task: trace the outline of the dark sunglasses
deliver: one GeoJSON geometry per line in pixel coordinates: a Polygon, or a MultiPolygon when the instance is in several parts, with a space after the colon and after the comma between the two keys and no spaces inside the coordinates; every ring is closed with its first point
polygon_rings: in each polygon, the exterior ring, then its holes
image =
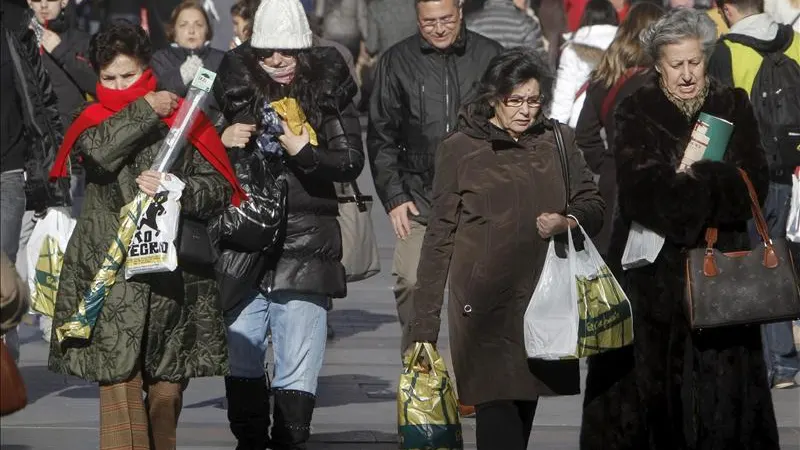
{"type": "Polygon", "coordinates": [[[255,53],[259,59],[266,59],[272,57],[276,52],[286,57],[296,57],[300,54],[301,50],[299,49],[255,49],[255,53]]]}

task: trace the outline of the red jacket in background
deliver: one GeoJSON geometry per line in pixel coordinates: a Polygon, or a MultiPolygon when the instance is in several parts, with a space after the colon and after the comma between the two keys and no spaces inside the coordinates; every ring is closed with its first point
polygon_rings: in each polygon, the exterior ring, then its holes
{"type": "MultiPolygon", "coordinates": [[[[582,16],[588,0],[564,0],[565,11],[567,18],[567,27],[569,32],[575,32],[579,27],[582,16]]],[[[617,10],[619,24],[622,23],[626,16],[630,8],[630,3],[627,1],[622,9],[617,10]]]]}
{"type": "Polygon", "coordinates": [[[564,0],[565,11],[567,18],[567,25],[568,31],[573,32],[578,29],[585,7],[589,0],[564,0]]]}

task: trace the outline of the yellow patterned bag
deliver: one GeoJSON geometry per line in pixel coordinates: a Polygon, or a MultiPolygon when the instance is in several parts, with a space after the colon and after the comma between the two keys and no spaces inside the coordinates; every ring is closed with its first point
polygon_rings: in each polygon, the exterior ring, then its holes
{"type": "Polygon", "coordinates": [[[430,343],[416,343],[413,350],[403,363],[405,367],[399,382],[397,399],[398,413],[398,427],[399,449],[404,450],[463,450],[463,439],[455,390],[446,368],[445,362],[430,343]],[[424,351],[429,367],[417,364],[424,351]]]}
{"type": "Polygon", "coordinates": [[[633,343],[633,321],[630,302],[607,266],[603,264],[593,276],[576,276],[579,300],[578,344],[577,357],[586,357],[602,352],[624,347],[633,343]]]}
{"type": "Polygon", "coordinates": [[[33,310],[42,314],[52,317],[59,284],[60,274],[67,245],[76,224],[76,220],[70,217],[69,213],[60,208],[50,208],[44,218],[38,220],[31,234],[26,250],[26,263],[27,279],[31,295],[31,305],[33,310]]]}

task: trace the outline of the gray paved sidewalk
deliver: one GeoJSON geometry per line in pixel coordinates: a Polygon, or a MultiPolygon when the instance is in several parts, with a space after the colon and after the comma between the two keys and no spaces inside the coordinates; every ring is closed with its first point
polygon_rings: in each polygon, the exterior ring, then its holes
{"type": "MultiPolygon", "coordinates": [[[[395,448],[396,415],[395,390],[399,373],[399,327],[396,322],[390,274],[393,237],[382,208],[376,205],[373,214],[380,244],[384,272],[379,276],[350,286],[349,298],[337,301],[330,315],[337,337],[328,347],[320,382],[318,407],[314,415],[312,449],[381,450],[395,448]]],[[[83,450],[98,448],[98,387],[78,380],[55,375],[46,371],[47,347],[33,328],[23,327],[20,334],[23,341],[21,370],[28,384],[30,404],[26,409],[1,421],[0,450],[83,450]]],[[[215,450],[232,449],[236,446],[227,427],[226,413],[223,407],[224,387],[221,379],[198,379],[192,381],[187,390],[179,430],[179,450],[215,450]]],[[[530,449],[545,450],[577,450],[582,397],[576,396],[541,400],[530,449]]],[[[774,397],[784,450],[800,450],[800,390],[775,392],[774,397]]],[[[474,448],[474,421],[466,420],[464,424],[468,448],[474,448]]],[[[372,184],[365,173],[361,181],[362,190],[373,192],[372,184]]],[[[446,351],[447,336],[441,336],[442,349],[446,351]]]]}

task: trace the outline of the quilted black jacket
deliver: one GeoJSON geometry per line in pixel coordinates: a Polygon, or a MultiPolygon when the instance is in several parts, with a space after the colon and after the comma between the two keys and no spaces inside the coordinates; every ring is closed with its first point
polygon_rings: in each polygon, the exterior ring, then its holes
{"type": "MultiPolygon", "coordinates": [[[[348,182],[356,179],[365,164],[360,124],[352,100],[357,88],[344,61],[335,49],[322,47],[305,50],[305,63],[298,64],[298,73],[292,85],[269,96],[263,88],[272,82],[260,66],[248,42],[226,54],[219,69],[215,94],[228,123],[260,124],[261,109],[265,100],[273,101],[285,96],[297,98],[317,134],[318,146],[309,144],[295,156],[283,155],[282,162],[286,168],[288,185],[287,214],[283,243],[277,253],[269,256],[269,267],[260,285],[262,292],[289,291],[340,298],[346,295],[345,271],[341,263],[341,237],[338,222],[338,201],[333,182],[348,182]]],[[[255,151],[255,138],[248,147],[255,151]]]]}

